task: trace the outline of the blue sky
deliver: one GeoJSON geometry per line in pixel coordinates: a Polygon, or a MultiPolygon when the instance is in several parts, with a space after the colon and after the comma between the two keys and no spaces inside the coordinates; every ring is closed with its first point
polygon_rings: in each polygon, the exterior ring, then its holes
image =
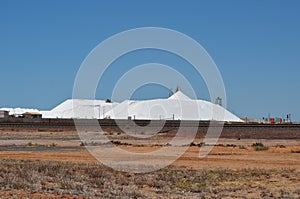
{"type": "MultiPolygon", "coordinates": [[[[227,106],[229,110],[242,117],[253,117],[260,118],[268,115],[282,117],[290,112],[294,120],[300,121],[300,94],[299,90],[300,60],[300,2],[295,0],[284,1],[268,0],[262,1],[258,0],[214,1],[85,1],[81,0],[49,1],[30,0],[26,1],[0,0],[0,65],[1,69],[0,86],[1,95],[0,100],[0,107],[35,107],[39,109],[50,109],[66,99],[72,97],[73,84],[78,70],[82,62],[91,50],[102,41],[119,32],[134,28],[151,26],[169,28],[179,31],[191,37],[201,44],[211,56],[217,65],[222,75],[227,93],[227,106]]],[[[99,86],[97,97],[102,98],[109,98],[114,81],[134,64],[140,64],[152,61],[175,64],[178,70],[185,71],[197,88],[197,97],[205,99],[209,98],[203,81],[193,76],[193,72],[188,70],[184,63],[180,66],[181,61],[159,52],[140,52],[119,60],[112,69],[112,76],[106,80],[105,85],[111,86],[99,86]]],[[[137,91],[134,98],[167,97],[166,89],[162,89],[157,86],[147,86],[137,91]]]]}

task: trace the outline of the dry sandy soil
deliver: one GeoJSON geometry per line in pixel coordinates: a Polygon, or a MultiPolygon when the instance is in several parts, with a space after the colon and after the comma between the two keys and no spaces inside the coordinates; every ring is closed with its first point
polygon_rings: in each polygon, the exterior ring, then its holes
{"type": "MultiPolygon", "coordinates": [[[[184,154],[171,165],[158,171],[144,174],[138,174],[115,171],[104,166],[91,155],[83,145],[96,148],[103,145],[102,141],[92,142],[81,142],[76,132],[50,132],[0,131],[0,158],[1,162],[0,173],[0,198],[142,198],[300,198],[300,140],[281,140],[221,139],[205,158],[199,158],[199,150],[208,147],[205,142],[200,146],[190,146],[184,154]],[[260,150],[255,150],[254,143],[262,143],[264,148],[260,150]]],[[[150,140],[128,138],[121,135],[112,135],[111,138],[119,143],[118,147],[126,151],[137,153],[142,153],[159,150],[163,146],[172,151],[180,150],[183,146],[165,146],[171,139],[161,136],[154,137],[150,140]]],[[[165,155],[135,159],[133,163],[149,166],[156,162],[162,162],[169,157],[165,155]]],[[[134,160],[127,157],[114,157],[126,159],[126,164],[131,164],[134,160]]],[[[204,141],[202,139],[194,140],[196,145],[204,141]]]]}

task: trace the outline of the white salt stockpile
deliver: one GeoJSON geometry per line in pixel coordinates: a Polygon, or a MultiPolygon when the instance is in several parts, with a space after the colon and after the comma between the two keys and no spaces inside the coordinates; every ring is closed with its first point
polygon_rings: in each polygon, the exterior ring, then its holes
{"type": "Polygon", "coordinates": [[[103,100],[96,100],[76,99],[69,99],[59,105],[51,110],[52,111],[41,111],[41,114],[42,112],[44,118],[79,118],[86,119],[105,118],[105,112],[106,112],[110,111],[113,107],[117,105],[117,103],[107,103],[103,100]]]}
{"type": "Polygon", "coordinates": [[[150,120],[200,120],[207,121],[211,120],[220,121],[243,122],[242,120],[222,107],[213,103],[201,100],[193,100],[185,95],[180,91],[179,91],[167,99],[161,99],[138,101],[133,101],[127,100],[117,106],[110,111],[105,114],[114,119],[128,119],[129,116],[133,119],[150,120]]]}
{"type": "Polygon", "coordinates": [[[142,100],[138,101],[126,100],[120,104],[116,103],[107,103],[103,100],[70,99],[66,101],[49,111],[39,111],[36,109],[6,108],[0,109],[1,110],[8,110],[10,115],[19,115],[28,112],[41,112],[43,118],[59,118],[100,119],[106,118],[117,119],[128,119],[130,116],[132,119],[151,120],[193,120],[212,121],[210,120],[218,121],[239,122],[243,122],[242,120],[219,105],[203,100],[192,100],[180,91],[179,91],[167,99],[142,100]]]}

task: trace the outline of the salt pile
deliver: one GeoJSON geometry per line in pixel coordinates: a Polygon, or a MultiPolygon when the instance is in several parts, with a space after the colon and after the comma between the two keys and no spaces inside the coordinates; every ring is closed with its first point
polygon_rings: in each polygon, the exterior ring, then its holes
{"type": "Polygon", "coordinates": [[[14,109],[10,108],[4,108],[1,110],[8,110],[10,115],[19,115],[28,112],[40,112],[43,118],[67,118],[90,119],[101,119],[105,118],[118,119],[128,119],[128,118],[144,120],[178,120],[215,121],[244,122],[239,118],[221,106],[204,100],[195,100],[191,99],[180,91],[178,91],[170,97],[166,99],[142,100],[137,101],[131,100],[126,100],[121,103],[109,103],[104,100],[69,99],[49,111],[39,111],[36,109],[24,109],[18,108],[14,109]]]}

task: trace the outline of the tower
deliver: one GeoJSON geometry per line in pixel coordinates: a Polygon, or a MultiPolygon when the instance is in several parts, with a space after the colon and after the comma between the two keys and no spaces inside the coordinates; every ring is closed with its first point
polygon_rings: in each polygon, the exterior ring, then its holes
{"type": "Polygon", "coordinates": [[[216,104],[220,105],[221,107],[222,105],[222,98],[218,97],[217,96],[215,103],[216,104]]]}

